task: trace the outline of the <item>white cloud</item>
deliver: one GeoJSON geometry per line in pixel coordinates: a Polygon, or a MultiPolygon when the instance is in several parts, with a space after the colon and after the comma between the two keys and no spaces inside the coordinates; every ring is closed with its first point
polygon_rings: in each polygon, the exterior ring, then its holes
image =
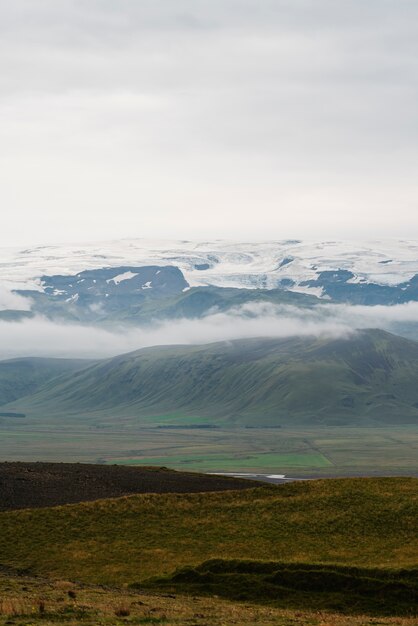
{"type": "Polygon", "coordinates": [[[129,327],[108,329],[70,324],[58,324],[42,318],[29,319],[18,322],[0,322],[0,358],[10,358],[20,356],[45,356],[103,358],[149,346],[175,344],[196,344],[251,337],[287,337],[291,336],[350,337],[355,329],[377,327],[394,330],[397,324],[410,325],[417,337],[418,303],[410,303],[402,305],[369,307],[341,305],[323,305],[308,309],[259,303],[251,303],[224,313],[215,313],[201,320],[179,320],[162,323],[152,328],[129,327]]]}
{"type": "Polygon", "coordinates": [[[5,310],[12,310],[29,311],[31,307],[31,303],[30,299],[23,297],[13,293],[6,287],[0,283],[0,311],[5,310]]]}
{"type": "Polygon", "coordinates": [[[27,243],[128,236],[264,238],[358,236],[418,236],[416,168],[418,160],[417,82],[416,77],[418,4],[409,1],[309,0],[127,0],[122,3],[103,0],[0,0],[0,166],[2,173],[0,203],[8,213],[0,235],[4,242],[27,243]]]}

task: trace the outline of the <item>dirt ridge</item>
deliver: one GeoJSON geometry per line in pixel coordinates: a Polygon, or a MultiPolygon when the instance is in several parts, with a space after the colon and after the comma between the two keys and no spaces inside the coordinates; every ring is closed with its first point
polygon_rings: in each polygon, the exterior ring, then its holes
{"type": "Polygon", "coordinates": [[[237,478],[176,471],[165,468],[149,467],[130,467],[114,465],[93,465],[80,463],[4,462],[0,464],[0,511],[27,508],[41,508],[124,496],[142,493],[193,493],[254,488],[258,483],[237,478]]]}

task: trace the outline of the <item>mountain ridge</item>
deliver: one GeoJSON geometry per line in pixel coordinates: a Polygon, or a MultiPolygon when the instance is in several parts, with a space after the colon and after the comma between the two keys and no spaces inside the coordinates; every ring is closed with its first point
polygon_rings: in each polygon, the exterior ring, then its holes
{"type": "Polygon", "coordinates": [[[6,406],[26,413],[35,419],[42,415],[54,415],[58,419],[70,418],[96,424],[121,418],[130,423],[157,425],[199,423],[235,426],[268,427],[304,425],[353,425],[418,424],[418,343],[377,329],[357,331],[346,338],[291,337],[284,339],[271,338],[234,340],[194,346],[156,346],[135,351],[99,362],[81,371],[61,376],[58,380],[47,383],[34,394],[6,406]]]}
{"type": "Polygon", "coordinates": [[[1,406],[24,396],[32,393],[47,382],[66,373],[87,367],[96,361],[92,359],[76,359],[54,358],[32,357],[24,357],[4,360],[0,361],[0,415],[1,413],[1,406]]]}

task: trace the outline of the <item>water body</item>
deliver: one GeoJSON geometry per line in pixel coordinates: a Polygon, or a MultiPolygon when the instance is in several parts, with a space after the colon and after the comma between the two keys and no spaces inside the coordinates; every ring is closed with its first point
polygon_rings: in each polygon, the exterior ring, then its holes
{"type": "Polygon", "coordinates": [[[216,472],[212,472],[209,474],[214,475],[227,476],[246,479],[259,481],[263,481],[268,483],[277,484],[288,482],[303,480],[309,480],[309,478],[301,478],[289,477],[284,474],[264,474],[252,473],[216,472]]]}

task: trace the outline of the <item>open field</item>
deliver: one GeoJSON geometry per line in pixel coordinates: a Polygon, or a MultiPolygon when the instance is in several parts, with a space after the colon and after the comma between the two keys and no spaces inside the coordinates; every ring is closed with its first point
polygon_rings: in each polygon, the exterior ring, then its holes
{"type": "Polygon", "coordinates": [[[207,428],[124,428],[120,425],[112,428],[30,428],[22,425],[0,430],[0,459],[30,461],[35,460],[96,463],[108,463],[148,465],[162,465],[178,469],[197,471],[242,471],[284,473],[295,477],[377,475],[418,475],[418,427],[411,426],[376,428],[355,428],[267,429],[237,428],[233,429],[207,428]]]}
{"type": "Polygon", "coordinates": [[[166,626],[337,626],[415,626],[415,618],[401,617],[373,617],[366,615],[348,616],[326,611],[287,610],[245,602],[232,602],[218,598],[189,596],[101,587],[74,583],[64,580],[45,580],[24,575],[17,576],[10,573],[0,573],[0,625],[31,626],[54,626],[64,624],[71,626],[96,626],[145,625],[160,624],[166,626]]]}

